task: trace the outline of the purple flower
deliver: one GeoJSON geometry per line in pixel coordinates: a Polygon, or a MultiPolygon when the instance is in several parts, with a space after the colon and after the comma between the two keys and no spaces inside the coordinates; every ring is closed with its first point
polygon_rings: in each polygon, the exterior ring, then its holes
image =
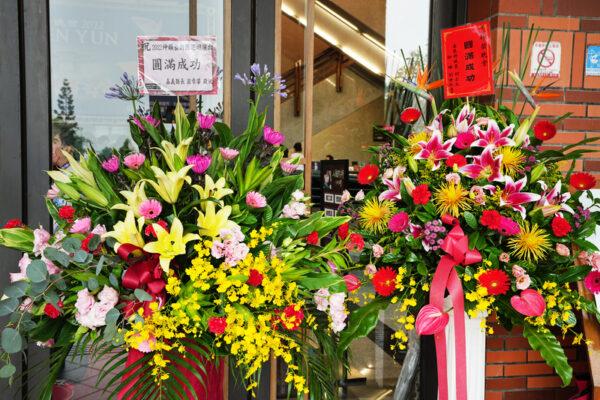
{"type": "Polygon", "coordinates": [[[192,170],[197,174],[203,173],[210,167],[212,159],[210,155],[202,155],[196,154],[198,155],[194,155],[188,156],[186,160],[188,165],[192,165],[192,170]]]}
{"type": "Polygon", "coordinates": [[[111,156],[111,157],[106,160],[102,162],[102,168],[106,171],[110,173],[116,173],[119,169],[120,162],[118,157],[114,155],[111,156]]]}
{"type": "Polygon", "coordinates": [[[204,130],[210,130],[213,126],[216,120],[216,116],[208,114],[209,115],[205,115],[201,113],[197,113],[197,120],[200,128],[204,130]]]}
{"type": "Polygon", "coordinates": [[[274,146],[278,146],[282,144],[285,140],[285,136],[279,132],[274,130],[274,129],[266,125],[265,124],[263,131],[263,137],[266,142],[274,146]]]}
{"type": "Polygon", "coordinates": [[[136,101],[144,96],[140,93],[139,87],[136,80],[132,79],[126,72],[120,77],[122,85],[116,84],[109,88],[109,91],[104,94],[107,99],[118,99],[128,101],[136,101]]]}
{"type": "Polygon", "coordinates": [[[238,73],[233,78],[240,81],[245,85],[248,86],[250,90],[260,94],[264,93],[277,94],[283,97],[287,97],[287,93],[283,92],[286,88],[285,82],[279,74],[275,74],[271,75],[271,73],[268,69],[267,65],[264,65],[262,71],[259,63],[251,64],[249,77],[246,73],[242,75],[238,73]]]}

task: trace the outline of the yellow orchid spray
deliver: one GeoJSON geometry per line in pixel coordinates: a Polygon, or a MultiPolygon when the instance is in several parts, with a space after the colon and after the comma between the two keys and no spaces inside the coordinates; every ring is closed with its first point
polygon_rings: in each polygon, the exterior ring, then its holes
{"type": "Polygon", "coordinates": [[[186,166],[177,171],[173,171],[165,172],[159,168],[154,166],[150,166],[158,182],[151,180],[146,180],[166,202],[172,204],[176,203],[180,192],[183,186],[184,182],[191,183],[191,178],[187,174],[192,167],[193,166],[186,166]]]}
{"type": "Polygon", "coordinates": [[[120,191],[120,194],[127,200],[126,204],[122,203],[115,205],[111,208],[128,211],[132,211],[136,217],[140,217],[139,208],[140,204],[147,199],[145,192],[145,182],[140,180],[135,186],[132,191],[120,191]]]}
{"type": "Polygon", "coordinates": [[[168,231],[158,224],[152,224],[158,240],[149,243],[144,246],[144,250],[150,253],[159,254],[159,258],[161,267],[165,272],[169,272],[170,261],[178,255],[185,254],[186,250],[186,245],[188,242],[197,240],[201,237],[199,235],[190,233],[184,234],[183,226],[181,222],[178,218],[174,218],[169,231],[168,231]]]}
{"type": "Polygon", "coordinates": [[[186,158],[188,154],[188,150],[191,143],[194,137],[191,137],[181,141],[176,147],[170,142],[166,141],[162,141],[161,144],[162,150],[161,148],[157,148],[163,155],[165,160],[172,171],[176,171],[177,169],[175,162],[175,156],[177,156],[181,161],[185,163],[186,158]]]}
{"type": "Polygon", "coordinates": [[[231,229],[237,226],[236,223],[228,219],[231,214],[232,209],[231,206],[222,207],[217,213],[215,209],[215,203],[209,200],[206,204],[206,209],[204,213],[202,211],[198,211],[199,215],[197,221],[200,235],[211,237],[215,237],[219,235],[221,230],[226,229],[231,229]]]}
{"type": "Polygon", "coordinates": [[[114,226],[112,231],[105,233],[103,237],[113,237],[117,242],[114,249],[116,251],[121,244],[131,244],[141,248],[143,248],[145,243],[142,237],[141,232],[144,222],[144,218],[139,218],[136,223],[135,217],[133,211],[128,211],[125,220],[117,222],[114,226]]]}
{"type": "MultiPolygon", "coordinates": [[[[220,178],[215,182],[211,176],[205,174],[205,183],[204,187],[197,185],[192,186],[198,191],[201,200],[205,200],[211,198],[216,200],[220,200],[224,197],[228,195],[233,193],[233,190],[225,187],[226,181],[224,177],[220,178]]],[[[206,202],[202,202],[202,209],[206,210],[206,202]]],[[[219,204],[223,204],[220,201],[219,204]]]]}

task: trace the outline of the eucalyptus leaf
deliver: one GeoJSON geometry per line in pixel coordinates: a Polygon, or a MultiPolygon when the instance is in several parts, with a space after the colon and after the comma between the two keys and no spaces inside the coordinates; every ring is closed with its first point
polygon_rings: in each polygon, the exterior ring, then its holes
{"type": "Polygon", "coordinates": [[[135,289],[134,292],[135,297],[140,301],[150,301],[153,299],[152,296],[145,291],[141,289],[135,289]]]}
{"type": "Polygon", "coordinates": [[[58,262],[60,264],[65,267],[67,267],[70,263],[69,257],[68,254],[64,253],[64,252],[52,247],[46,247],[46,249],[44,249],[44,253],[45,257],[52,261],[58,262]]]}
{"type": "Polygon", "coordinates": [[[73,257],[73,261],[79,263],[86,263],[88,259],[89,254],[86,252],[82,250],[78,250],[74,253],[73,257]]]}
{"type": "Polygon", "coordinates": [[[39,260],[33,260],[27,267],[26,273],[28,278],[35,283],[44,282],[48,275],[47,266],[43,261],[39,260]]]}
{"type": "Polygon", "coordinates": [[[25,295],[27,290],[29,286],[28,282],[23,281],[19,281],[12,284],[12,285],[8,287],[4,290],[4,294],[9,297],[15,298],[19,298],[25,295]]]}
{"type": "Polygon", "coordinates": [[[5,328],[2,332],[0,341],[3,349],[9,354],[13,354],[21,351],[23,342],[21,336],[18,331],[12,328],[5,328]]]}
{"type": "Polygon", "coordinates": [[[98,247],[101,241],[101,237],[99,235],[95,235],[95,233],[90,239],[88,242],[88,244],[87,248],[91,251],[95,251],[98,247]]]}
{"type": "Polygon", "coordinates": [[[45,281],[32,283],[31,286],[30,291],[32,295],[38,295],[44,292],[48,286],[48,281],[44,280],[45,281]]]}
{"type": "Polygon", "coordinates": [[[16,298],[6,298],[8,299],[0,300],[0,316],[4,316],[8,315],[12,313],[16,310],[19,305],[19,300],[16,298]]]}
{"type": "Polygon", "coordinates": [[[81,240],[78,239],[74,237],[70,237],[65,239],[62,243],[62,248],[69,253],[73,253],[80,249],[81,247],[81,240]]]}
{"type": "Polygon", "coordinates": [[[0,368],[0,378],[6,379],[7,378],[11,377],[16,371],[16,367],[13,365],[9,363],[0,368]]]}
{"type": "Polygon", "coordinates": [[[111,308],[107,313],[105,318],[106,324],[107,326],[112,325],[116,325],[116,321],[117,323],[119,316],[120,318],[120,311],[115,308],[111,308]]]}
{"type": "Polygon", "coordinates": [[[97,279],[95,278],[89,278],[87,282],[87,286],[90,291],[94,291],[98,289],[99,288],[99,284],[97,279]]]}
{"type": "Polygon", "coordinates": [[[95,272],[97,276],[98,275],[101,273],[105,261],[105,257],[106,256],[102,255],[99,260],[96,266],[95,272]]]}
{"type": "Polygon", "coordinates": [[[112,273],[110,273],[109,277],[109,281],[110,283],[113,287],[117,288],[119,287],[119,283],[117,277],[112,273]]]}

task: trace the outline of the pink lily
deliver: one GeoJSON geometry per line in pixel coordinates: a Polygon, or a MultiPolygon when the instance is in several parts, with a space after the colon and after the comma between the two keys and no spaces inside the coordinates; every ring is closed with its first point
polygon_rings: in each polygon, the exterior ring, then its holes
{"type": "Polygon", "coordinates": [[[413,158],[418,159],[432,160],[434,166],[432,170],[438,169],[440,165],[440,160],[448,158],[453,154],[450,151],[456,139],[455,137],[444,142],[442,142],[442,132],[436,129],[428,142],[420,142],[417,144],[421,147],[421,151],[413,158]]]}
{"type": "MultiPolygon", "coordinates": [[[[524,220],[526,216],[526,211],[522,204],[537,201],[542,197],[539,194],[526,192],[522,192],[522,189],[527,185],[527,176],[515,182],[513,180],[510,176],[505,176],[505,186],[500,195],[500,207],[507,206],[520,213],[524,220]]],[[[496,188],[492,189],[494,192],[496,188]]]]}
{"type": "Polygon", "coordinates": [[[382,179],[383,183],[389,188],[380,194],[379,199],[380,201],[387,200],[396,201],[401,200],[401,195],[400,191],[402,183],[403,167],[395,167],[391,179],[387,178],[382,179]]]}
{"type": "Polygon", "coordinates": [[[508,137],[512,135],[514,125],[511,124],[501,131],[500,130],[497,124],[494,120],[489,120],[487,126],[487,130],[483,131],[479,126],[475,126],[475,132],[479,139],[471,143],[471,147],[478,147],[491,148],[493,149],[497,147],[508,146],[514,146],[515,142],[508,137]]]}
{"type": "Polygon", "coordinates": [[[501,173],[502,156],[493,157],[492,148],[486,148],[480,156],[475,156],[473,159],[473,163],[464,166],[459,169],[460,172],[472,179],[487,178],[488,182],[498,181],[500,182],[504,180],[504,178],[501,173]]]}
{"type": "Polygon", "coordinates": [[[542,188],[543,192],[539,201],[537,202],[536,207],[541,208],[544,216],[548,217],[560,211],[565,211],[574,215],[574,211],[567,203],[571,196],[570,192],[561,193],[561,188],[562,182],[559,180],[552,189],[548,190],[547,184],[543,181],[539,181],[539,183],[542,188]]]}
{"type": "Polygon", "coordinates": [[[462,133],[469,132],[473,129],[472,125],[475,117],[475,111],[470,109],[467,103],[461,110],[456,119],[454,123],[457,133],[462,133]]]}

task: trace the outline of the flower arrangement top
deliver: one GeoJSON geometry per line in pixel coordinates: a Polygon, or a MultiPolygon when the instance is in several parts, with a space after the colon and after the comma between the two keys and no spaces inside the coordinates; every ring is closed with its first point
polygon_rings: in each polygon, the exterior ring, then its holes
{"type": "MultiPolygon", "coordinates": [[[[576,331],[577,309],[598,314],[595,305],[581,296],[572,284],[584,278],[589,289],[598,293],[596,247],[586,240],[594,231],[600,218],[596,199],[586,208],[579,201],[584,197],[593,198],[587,191],[595,186],[595,179],[587,172],[574,172],[575,161],[586,151],[578,148],[582,143],[566,146],[559,150],[547,148],[545,142],[557,134],[554,122],[536,119],[537,112],[522,121],[508,108],[454,101],[426,126],[415,124],[416,118],[407,119],[406,136],[388,132],[391,143],[372,149],[374,162],[358,173],[358,180],[373,187],[361,201],[353,200],[343,208],[357,217],[353,225],[363,233],[369,244],[361,257],[377,298],[362,308],[365,314],[390,304],[399,310],[396,348],[405,349],[409,331],[416,328],[419,334],[440,332],[448,321],[448,307],[429,305],[419,312],[429,301],[432,280],[445,254],[459,261],[453,268],[458,274],[464,292],[465,308],[471,317],[495,313],[504,327],[523,326],[525,335],[534,349],[547,348],[541,353],[567,384],[571,380],[572,371],[555,335],[573,334],[575,343],[582,341],[582,334],[576,331]],[[459,258],[454,251],[463,248],[459,258]]],[[[494,330],[483,321],[482,329],[494,330]]]]}
{"type": "Polygon", "coordinates": [[[298,393],[309,392],[322,399],[335,398],[338,368],[312,368],[316,365],[336,366],[343,362],[335,350],[338,334],[346,326],[346,293],[353,289],[340,274],[350,264],[347,249],[357,240],[348,233],[347,217],[325,217],[320,213],[308,215],[308,198],[300,191],[304,182],[295,162],[283,160],[283,135],[265,124],[266,113],[257,110],[261,96],[280,92],[283,82],[255,64],[241,80],[255,92],[245,131],[237,136],[213,115],[185,112],[179,103],[175,109],[173,126],[164,125],[158,104],[148,114],[137,109],[139,90],[127,75],[108,95],[133,102],[134,112],[128,123],[137,148],[125,154],[115,151],[103,158],[91,150],[77,159],[66,153],[70,168],[49,173],[54,182],[46,204],[59,229],[55,235],[14,222],[0,229],[0,244],[26,252],[0,306],[0,314],[13,316],[2,334],[2,358],[6,364],[0,375],[8,378],[14,371],[9,355],[21,350],[26,338],[57,347],[52,367],[57,371],[72,347],[80,351],[91,345],[93,357],[101,357],[116,348],[118,352],[105,367],[107,371],[125,362],[125,368],[107,384],[123,398],[198,398],[200,390],[218,379],[220,355],[229,355],[234,366],[239,367],[249,390],[254,391],[260,368],[273,354],[288,363],[286,382],[298,393]]]}

